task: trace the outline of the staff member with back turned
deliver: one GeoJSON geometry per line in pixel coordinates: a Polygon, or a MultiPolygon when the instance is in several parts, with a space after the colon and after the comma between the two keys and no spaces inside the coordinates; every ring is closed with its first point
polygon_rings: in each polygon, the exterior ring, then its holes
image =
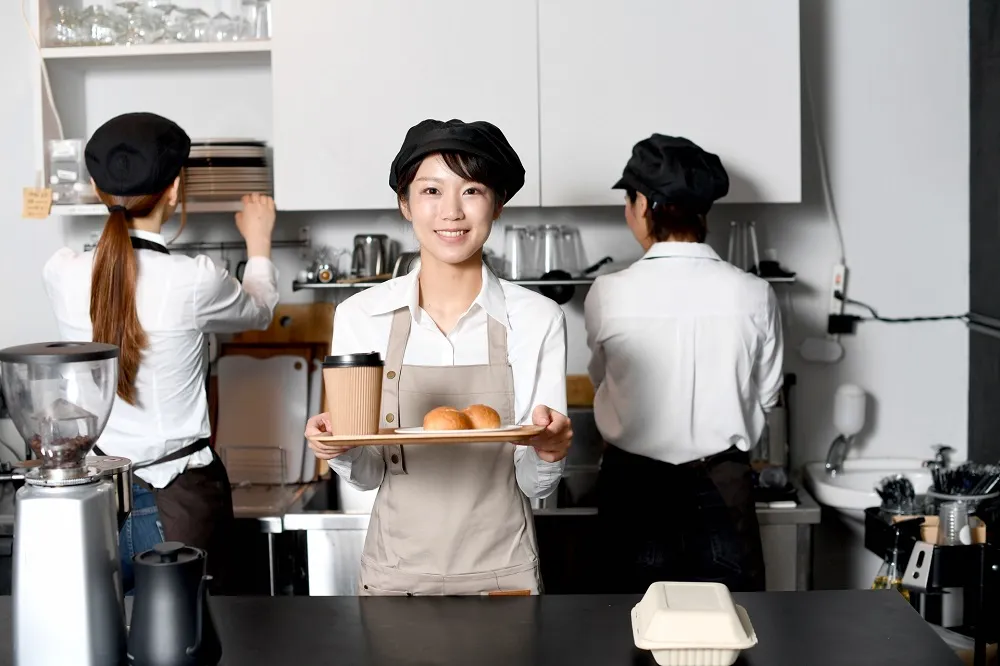
{"type": "MultiPolygon", "coordinates": [[[[524,168],[500,130],[489,123],[425,120],[409,130],[391,168],[389,183],[420,245],[420,270],[352,296],[337,308],[332,346],[334,355],[378,351],[385,360],[381,403],[382,427],[421,426],[428,410],[446,405],[460,409],[484,403],[498,412],[503,424],[537,424],[547,428],[525,446],[483,443],[451,446],[360,447],[348,449],[312,443],[319,457],[330,459],[334,471],[360,490],[379,489],[368,528],[360,575],[360,594],[461,595],[505,591],[540,591],[537,544],[529,498],[548,496],[557,487],[572,434],[565,412],[565,322],[562,310],[548,298],[497,278],[483,263],[483,247],[504,205],[524,184],[524,168]]],[[[309,419],[307,437],[330,430],[329,416],[325,414],[309,419]]]]}
{"type": "Polygon", "coordinates": [[[118,394],[106,427],[94,452],[130,458],[135,474],[133,509],[119,536],[125,590],[132,588],[132,557],[164,540],[179,541],[209,551],[208,566],[217,590],[225,593],[229,535],[233,520],[231,490],[225,467],[209,445],[206,334],[267,328],[278,300],[276,270],[269,258],[275,213],[272,199],[256,194],[243,197],[243,211],[236,214],[236,226],[246,241],[248,258],[242,284],[203,255],[195,258],[169,253],[160,231],[183,195],[180,175],[190,150],[190,139],[180,127],[168,119],[149,113],[133,113],[112,118],[92,135],[84,156],[98,196],[110,212],[95,252],[78,253],[68,248],[57,251],[44,267],[44,280],[63,339],[106,342],[120,347],[118,394]]]}
{"type": "Polygon", "coordinates": [[[587,338],[592,354],[589,371],[596,390],[594,409],[598,428],[607,444],[598,481],[599,515],[609,591],[639,593],[658,580],[723,582],[732,590],[764,590],[765,577],[748,452],[763,432],[766,411],[776,404],[782,384],[782,342],[779,309],[770,284],[725,262],[706,243],[706,215],[714,201],[728,193],[729,179],[719,159],[686,139],[655,134],[637,144],[616,189],[625,189],[625,218],[646,255],[622,272],[597,278],[584,303],[587,338]]]}

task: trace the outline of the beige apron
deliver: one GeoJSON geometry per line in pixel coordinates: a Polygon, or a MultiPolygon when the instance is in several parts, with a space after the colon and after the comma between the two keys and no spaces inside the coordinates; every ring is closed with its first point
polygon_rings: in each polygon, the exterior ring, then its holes
{"type": "MultiPolygon", "coordinates": [[[[540,591],[536,541],[530,502],[517,486],[512,443],[479,443],[458,445],[421,445],[383,447],[386,471],[373,508],[363,553],[359,589],[360,595],[460,595],[519,590],[540,591]]],[[[394,312],[386,359],[382,398],[382,427],[420,427],[426,412],[443,404],[461,409],[473,404],[486,404],[497,410],[505,426],[514,423],[513,377],[507,354],[506,328],[488,315],[489,365],[466,366],[415,366],[402,364],[412,319],[408,308],[394,312]]]]}

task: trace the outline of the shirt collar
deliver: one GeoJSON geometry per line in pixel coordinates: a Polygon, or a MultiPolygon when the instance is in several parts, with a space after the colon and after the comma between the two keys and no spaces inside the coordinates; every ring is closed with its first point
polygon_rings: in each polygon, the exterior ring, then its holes
{"type": "Polygon", "coordinates": [[[689,242],[657,242],[652,245],[642,258],[644,259],[671,258],[677,257],[682,258],[709,259],[707,260],[721,261],[720,257],[708,244],[689,242]]]}
{"type": "Polygon", "coordinates": [[[129,229],[129,235],[133,237],[156,243],[165,247],[166,244],[162,235],[160,234],[137,229],[129,229]]]}
{"type": "MultiPolygon", "coordinates": [[[[418,320],[420,315],[419,298],[419,268],[400,278],[390,281],[367,309],[370,315],[386,314],[402,308],[409,308],[413,319],[418,320]]],[[[482,288],[470,307],[479,306],[491,317],[510,330],[510,325],[507,315],[506,302],[501,281],[483,264],[482,288]]]]}

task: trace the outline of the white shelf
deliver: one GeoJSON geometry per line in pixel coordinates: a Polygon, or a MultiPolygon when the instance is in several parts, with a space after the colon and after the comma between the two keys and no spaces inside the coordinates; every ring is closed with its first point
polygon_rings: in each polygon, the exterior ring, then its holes
{"type": "Polygon", "coordinates": [[[256,53],[268,53],[272,49],[269,40],[256,41],[189,43],[172,43],[126,46],[59,47],[47,47],[41,49],[42,59],[49,60],[144,57],[157,56],[256,53]]]}
{"type": "MultiPolygon", "coordinates": [[[[92,216],[107,216],[108,210],[104,204],[96,204],[64,205],[53,205],[49,216],[83,217],[92,216]]],[[[186,208],[188,213],[223,213],[236,212],[242,209],[241,201],[218,201],[216,202],[189,202],[186,208]]],[[[180,213],[181,208],[179,204],[175,215],[180,213]]]]}

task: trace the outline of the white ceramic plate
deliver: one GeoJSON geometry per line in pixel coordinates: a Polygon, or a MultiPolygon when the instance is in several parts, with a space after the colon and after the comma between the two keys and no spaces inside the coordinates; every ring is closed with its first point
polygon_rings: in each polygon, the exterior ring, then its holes
{"type": "Polygon", "coordinates": [[[462,434],[491,433],[502,432],[520,429],[523,426],[515,425],[508,425],[500,428],[492,429],[475,429],[453,430],[426,430],[422,427],[402,428],[395,429],[395,432],[399,434],[440,434],[445,435],[462,434]]]}

